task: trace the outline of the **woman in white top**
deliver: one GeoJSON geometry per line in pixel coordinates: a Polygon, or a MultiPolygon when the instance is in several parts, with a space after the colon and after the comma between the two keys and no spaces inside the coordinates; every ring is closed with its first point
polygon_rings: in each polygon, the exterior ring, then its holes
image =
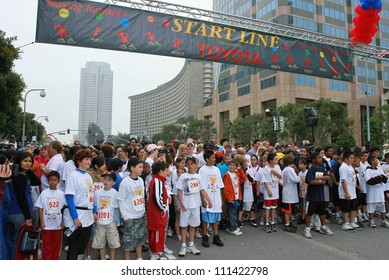
{"type": "Polygon", "coordinates": [[[73,160],[77,168],[74,172],[70,173],[65,188],[65,194],[68,207],[64,212],[64,218],[65,228],[71,228],[75,230],[68,238],[69,249],[67,253],[67,260],[83,260],[86,246],[91,234],[94,221],[93,214],[93,199],[94,195],[93,186],[93,181],[90,175],[86,172],[89,168],[91,164],[91,160],[92,156],[90,151],[84,149],[79,151],[74,155],[73,160]]]}

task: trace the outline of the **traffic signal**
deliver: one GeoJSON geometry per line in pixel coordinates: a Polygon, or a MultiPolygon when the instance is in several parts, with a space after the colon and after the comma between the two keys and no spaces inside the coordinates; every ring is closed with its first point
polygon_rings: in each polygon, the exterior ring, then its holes
{"type": "Polygon", "coordinates": [[[67,129],[67,134],[70,134],[70,129],[67,129]]]}

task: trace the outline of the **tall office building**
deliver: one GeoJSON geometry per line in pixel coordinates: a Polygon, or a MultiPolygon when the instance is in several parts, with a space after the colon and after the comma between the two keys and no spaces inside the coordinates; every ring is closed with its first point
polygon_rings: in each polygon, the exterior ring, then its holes
{"type": "MultiPolygon", "coordinates": [[[[354,83],[310,76],[276,71],[265,69],[224,64],[214,64],[214,77],[216,89],[213,96],[207,101],[199,113],[199,119],[208,118],[215,121],[220,138],[223,134],[224,122],[238,117],[256,113],[264,113],[267,108],[275,108],[290,103],[304,103],[322,98],[330,99],[347,107],[348,115],[354,122],[354,134],[358,145],[367,143],[363,127],[366,123],[366,102],[365,89],[369,94],[369,106],[372,110],[382,104],[387,104],[389,99],[389,63],[385,61],[366,59],[355,57],[353,63],[355,70],[354,83]]],[[[301,28],[345,39],[349,38],[348,32],[353,26],[354,9],[360,0],[213,0],[214,11],[230,14],[301,28]]],[[[389,49],[389,0],[382,0],[383,4],[379,29],[372,44],[389,49]]]]}
{"type": "Polygon", "coordinates": [[[208,99],[212,94],[212,63],[210,62],[187,59],[181,71],[172,80],[165,83],[150,91],[128,97],[131,101],[130,122],[130,129],[131,133],[140,137],[151,137],[155,134],[161,131],[162,126],[176,122],[178,118],[192,115],[197,117],[198,111],[203,105],[204,100],[208,99]]]}
{"type": "Polygon", "coordinates": [[[87,62],[85,67],[81,69],[80,90],[79,115],[79,128],[80,141],[85,144],[86,140],[86,137],[89,124],[94,123],[100,127],[105,136],[111,134],[112,120],[113,81],[113,71],[111,71],[109,64],[102,62],[87,62]]]}

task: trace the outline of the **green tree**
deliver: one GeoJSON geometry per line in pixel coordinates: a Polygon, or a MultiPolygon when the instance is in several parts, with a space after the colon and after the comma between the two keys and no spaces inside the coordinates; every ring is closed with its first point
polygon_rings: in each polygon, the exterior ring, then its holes
{"type": "Polygon", "coordinates": [[[389,124],[389,105],[387,104],[374,110],[374,112],[370,120],[371,141],[371,145],[381,147],[384,143],[388,143],[389,139],[389,132],[388,128],[389,124]]]}
{"type": "Polygon", "coordinates": [[[104,139],[104,134],[100,128],[99,126],[94,123],[90,123],[88,126],[88,134],[86,137],[87,142],[89,145],[94,144],[96,143],[98,139],[104,139]]]}
{"type": "Polygon", "coordinates": [[[5,32],[0,30],[0,108],[0,130],[5,138],[12,134],[14,134],[19,142],[21,139],[22,131],[23,115],[19,103],[23,99],[21,94],[25,88],[25,84],[21,76],[14,72],[13,68],[15,60],[20,58],[20,50],[14,47],[12,42],[16,40],[16,37],[11,37],[7,38],[5,32]]]}

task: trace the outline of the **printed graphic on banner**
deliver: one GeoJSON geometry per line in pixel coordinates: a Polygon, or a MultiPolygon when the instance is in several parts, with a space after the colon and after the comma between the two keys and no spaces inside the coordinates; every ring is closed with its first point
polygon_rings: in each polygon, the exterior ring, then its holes
{"type": "Polygon", "coordinates": [[[203,21],[166,14],[89,1],[71,1],[39,0],[38,10],[36,42],[85,47],[188,58],[271,69],[275,70],[329,78],[340,80],[351,81],[353,76],[352,57],[352,50],[313,42],[293,39],[264,32],[260,32],[212,22],[203,21]]]}

